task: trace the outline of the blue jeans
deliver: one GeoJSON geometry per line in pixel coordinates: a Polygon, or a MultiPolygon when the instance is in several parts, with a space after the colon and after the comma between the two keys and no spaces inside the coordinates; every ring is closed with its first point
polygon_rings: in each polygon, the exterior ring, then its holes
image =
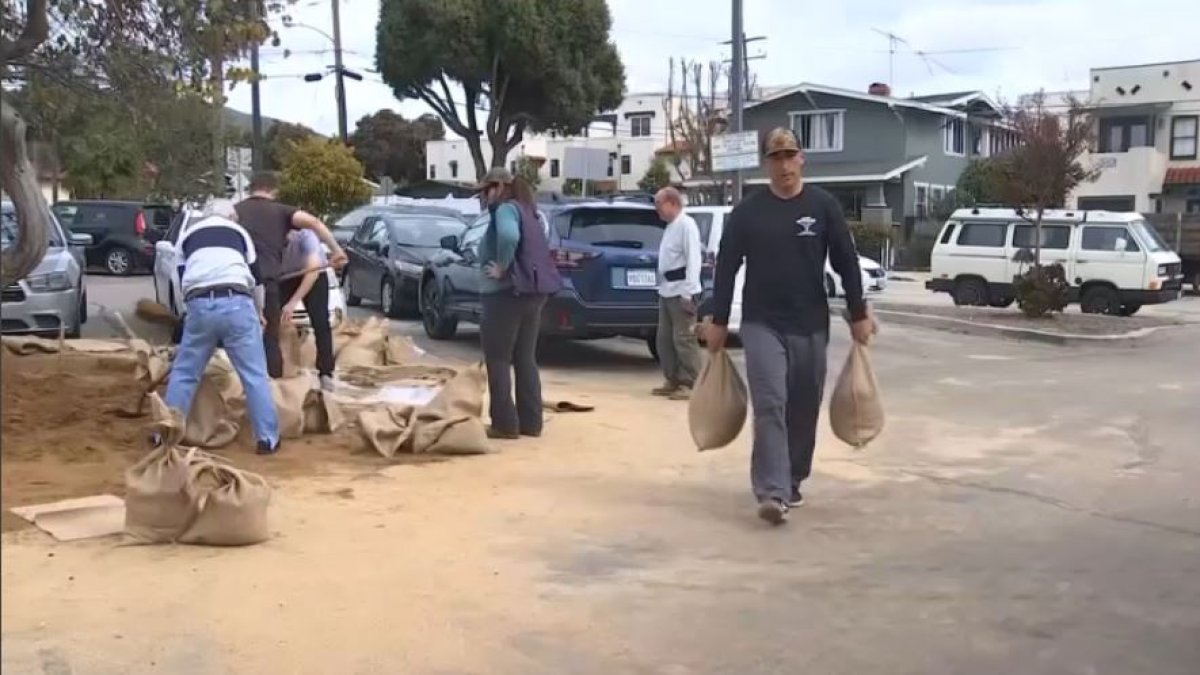
{"type": "Polygon", "coordinates": [[[166,404],[183,412],[186,419],[205,369],[215,349],[224,347],[242,383],[251,422],[257,439],[268,443],[272,448],[279,442],[279,421],[268,376],[259,315],[250,296],[234,295],[227,297],[199,297],[188,300],[182,340],[173,363],[165,400],[166,404]]]}

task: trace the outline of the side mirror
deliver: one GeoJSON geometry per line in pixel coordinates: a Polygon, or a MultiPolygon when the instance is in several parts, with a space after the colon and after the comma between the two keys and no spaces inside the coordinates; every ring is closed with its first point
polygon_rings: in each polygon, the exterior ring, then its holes
{"type": "Polygon", "coordinates": [[[388,257],[390,250],[390,245],[385,244],[379,247],[379,255],[383,257],[388,257]]]}
{"type": "Polygon", "coordinates": [[[367,250],[373,252],[377,252],[380,250],[380,246],[379,242],[373,240],[369,240],[363,243],[363,247],[367,250]]]}
{"type": "Polygon", "coordinates": [[[69,238],[70,240],[70,244],[76,246],[90,246],[94,244],[94,239],[92,235],[84,233],[71,233],[69,238]]]}
{"type": "Polygon", "coordinates": [[[439,241],[439,244],[441,249],[454,252],[458,252],[458,237],[451,235],[442,237],[439,241]]]}

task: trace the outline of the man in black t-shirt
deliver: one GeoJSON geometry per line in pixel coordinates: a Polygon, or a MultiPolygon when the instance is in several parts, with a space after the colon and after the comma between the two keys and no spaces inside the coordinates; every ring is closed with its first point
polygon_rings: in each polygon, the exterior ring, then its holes
{"type": "Polygon", "coordinates": [[[264,293],[263,312],[266,324],[263,336],[269,373],[273,379],[283,376],[283,360],[279,341],[280,325],[283,305],[279,284],[284,253],[287,247],[289,232],[293,229],[308,229],[313,231],[330,250],[329,262],[336,270],[346,265],[347,257],[324,223],[318,218],[304,211],[277,201],[279,182],[275,172],[258,172],[252,178],[250,184],[251,195],[236,205],[239,223],[251,234],[258,254],[259,282],[264,293]]]}
{"type": "Polygon", "coordinates": [[[769,189],[748,196],[735,207],[724,230],[716,265],[711,324],[706,327],[707,348],[716,353],[725,347],[736,276],[744,261],[746,267],[740,332],[754,414],[752,486],[759,503],[759,516],[775,525],[784,522],[788,509],[802,504],[801,484],[810,474],[824,384],[830,315],[824,280],[825,257],[842,279],[854,339],[865,344],[876,330],[864,301],[857,252],[839,203],[827,191],[803,183],[804,156],[794,132],[779,127],[769,133],[763,146],[770,180],[769,189]]]}

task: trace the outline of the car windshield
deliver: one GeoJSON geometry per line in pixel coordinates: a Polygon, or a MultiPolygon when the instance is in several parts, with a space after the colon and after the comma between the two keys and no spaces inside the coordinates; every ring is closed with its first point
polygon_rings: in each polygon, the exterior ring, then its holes
{"type": "MultiPolygon", "coordinates": [[[[2,212],[0,226],[0,248],[6,249],[16,241],[18,228],[15,210],[5,207],[2,212]]],[[[48,240],[49,245],[56,247],[63,247],[63,242],[61,233],[52,220],[48,240]]]]}
{"type": "Polygon", "coordinates": [[[1148,224],[1145,220],[1140,220],[1131,222],[1131,227],[1145,244],[1146,250],[1150,252],[1159,252],[1169,250],[1169,248],[1163,240],[1156,229],[1148,224]]]}
{"type": "Polygon", "coordinates": [[[445,237],[450,236],[458,237],[466,230],[466,224],[457,219],[433,216],[389,216],[388,221],[393,240],[397,245],[414,247],[439,248],[441,240],[445,237]]]}
{"type": "Polygon", "coordinates": [[[571,212],[570,220],[569,239],[576,242],[598,246],[657,251],[666,225],[653,209],[597,208],[584,208],[571,212]]]}

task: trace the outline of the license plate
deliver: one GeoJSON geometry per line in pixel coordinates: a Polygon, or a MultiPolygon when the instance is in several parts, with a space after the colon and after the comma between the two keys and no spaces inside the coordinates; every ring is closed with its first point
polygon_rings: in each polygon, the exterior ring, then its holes
{"type": "Polygon", "coordinates": [[[656,271],[640,269],[641,270],[630,269],[626,271],[626,286],[633,288],[653,288],[657,287],[657,276],[656,271]]]}

